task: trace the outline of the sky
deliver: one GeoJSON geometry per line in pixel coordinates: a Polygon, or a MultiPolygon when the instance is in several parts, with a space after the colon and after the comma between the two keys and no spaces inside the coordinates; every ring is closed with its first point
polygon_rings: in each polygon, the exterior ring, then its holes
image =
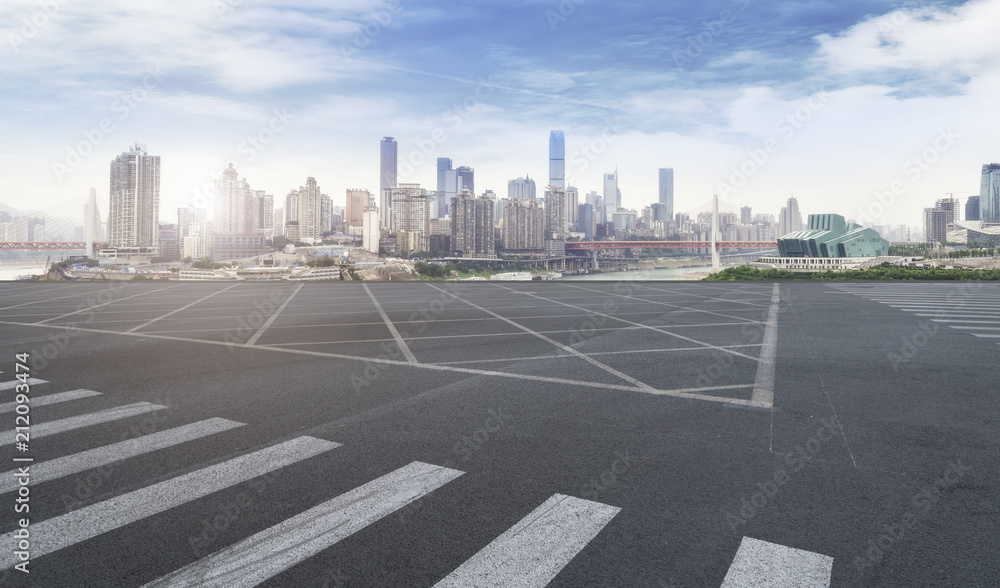
{"type": "Polygon", "coordinates": [[[657,200],[657,169],[674,168],[676,212],[699,208],[717,193],[725,204],[776,215],[789,196],[797,197],[802,213],[837,213],[872,224],[921,225],[921,210],[950,193],[962,199],[978,193],[981,165],[1000,160],[1000,34],[1000,0],[940,1],[796,1],[728,0],[704,2],[569,0],[141,0],[3,0],[0,14],[0,202],[18,209],[46,210],[80,198],[93,187],[106,214],[110,161],[137,142],[161,158],[161,221],[175,221],[177,206],[204,205],[208,186],[232,162],[252,186],[275,195],[276,206],[310,176],[341,206],[348,188],[378,190],[380,138],[392,135],[399,143],[400,180],[435,189],[437,156],[476,169],[476,190],[506,195],[506,181],[527,174],[547,184],[549,131],[565,131],[568,181],[583,193],[602,190],[602,173],[618,169],[624,206],[639,209],[657,200]]]}

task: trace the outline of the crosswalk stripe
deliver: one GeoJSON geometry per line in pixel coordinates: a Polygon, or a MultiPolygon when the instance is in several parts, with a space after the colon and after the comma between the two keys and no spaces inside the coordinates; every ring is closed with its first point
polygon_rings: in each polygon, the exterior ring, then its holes
{"type": "Polygon", "coordinates": [[[436,584],[435,588],[503,587],[540,588],[548,584],[604,527],[621,510],[616,507],[563,495],[556,494],[436,584]]]}
{"type": "MultiPolygon", "coordinates": [[[[140,402],[68,418],[34,424],[31,425],[30,434],[33,439],[121,419],[167,408],[165,406],[144,402],[140,402]]],[[[5,439],[12,443],[14,443],[15,430],[8,430],[3,433],[5,439]]]]}
{"type": "MultiPolygon", "coordinates": [[[[31,483],[36,484],[96,468],[189,441],[242,426],[245,424],[220,418],[210,419],[123,441],[44,462],[36,463],[30,465],[31,483]]],[[[13,470],[4,474],[0,474],[0,493],[8,492],[17,489],[18,483],[15,477],[17,470],[13,470]]]]}
{"type": "Polygon", "coordinates": [[[15,380],[4,382],[0,382],[0,391],[3,391],[13,389],[17,386],[27,383],[29,385],[36,385],[48,383],[47,381],[35,378],[28,378],[27,382],[23,382],[19,380],[15,380]]]}
{"type": "MultiPolygon", "coordinates": [[[[311,437],[300,437],[295,439],[167,480],[147,487],[46,520],[32,523],[31,555],[35,559],[194,500],[336,448],[340,444],[311,437]]],[[[12,550],[0,551],[0,569],[10,568],[18,561],[12,550]]],[[[15,545],[14,531],[0,537],[0,544],[15,545]]]]}
{"type": "MultiPolygon", "coordinates": [[[[76,390],[37,397],[31,397],[28,404],[33,407],[44,406],[99,395],[102,393],[85,389],[78,389],[76,390]]],[[[16,401],[0,404],[0,414],[4,413],[13,412],[17,405],[16,401]]]]}
{"type": "Polygon", "coordinates": [[[304,560],[328,548],[347,537],[462,475],[461,471],[414,461],[408,465],[310,509],[218,552],[147,584],[144,588],[180,587],[219,588],[249,588],[265,581],[304,560]]]}
{"type": "Polygon", "coordinates": [[[750,586],[765,586],[771,588],[830,588],[833,558],[820,554],[788,547],[744,536],[734,559],[725,577],[721,588],[744,588],[750,586]]]}

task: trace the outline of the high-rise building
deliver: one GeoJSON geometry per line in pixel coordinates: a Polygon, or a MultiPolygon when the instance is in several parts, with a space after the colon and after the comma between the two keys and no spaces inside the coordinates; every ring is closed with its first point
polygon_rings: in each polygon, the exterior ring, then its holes
{"type": "Polygon", "coordinates": [[[328,233],[332,231],[333,223],[333,207],[331,198],[325,194],[321,194],[321,209],[320,232],[320,237],[324,233],[328,233]]]}
{"type": "Polygon", "coordinates": [[[924,240],[928,242],[939,242],[944,240],[947,235],[947,227],[949,222],[953,222],[953,213],[949,210],[937,207],[924,209],[924,240]]]}
{"type": "Polygon", "coordinates": [[[559,130],[554,130],[550,132],[549,149],[549,186],[558,189],[563,189],[566,187],[565,166],[565,137],[563,131],[559,130]]]}
{"type": "Polygon", "coordinates": [[[308,177],[305,186],[301,186],[298,191],[297,208],[297,216],[294,220],[298,220],[299,234],[299,240],[303,242],[319,242],[322,238],[322,196],[320,188],[314,177],[308,177]]]}
{"type": "Polygon", "coordinates": [[[508,182],[508,199],[514,199],[525,200],[529,199],[533,200],[536,199],[536,182],[526,175],[524,178],[520,177],[508,182]]]}
{"type": "Polygon", "coordinates": [[[579,209],[579,192],[577,188],[571,186],[565,189],[567,231],[577,232],[579,219],[578,217],[579,209]]]}
{"type": "Polygon", "coordinates": [[[362,217],[363,233],[362,245],[364,250],[377,254],[379,253],[380,238],[381,234],[380,229],[380,216],[378,208],[370,208],[364,212],[362,217]]]}
{"type": "Polygon", "coordinates": [[[742,206],[741,209],[741,224],[746,225],[752,224],[753,222],[752,208],[749,206],[742,206]]]}
{"type": "Polygon", "coordinates": [[[180,240],[190,235],[190,227],[201,221],[206,220],[206,210],[202,208],[188,207],[178,208],[178,239],[180,240]]]}
{"type": "Polygon", "coordinates": [[[273,224],[274,208],[274,200],[273,195],[267,194],[265,190],[257,190],[252,197],[251,204],[252,219],[251,226],[256,232],[263,235],[269,240],[273,238],[274,232],[273,224]]]}
{"type": "Polygon", "coordinates": [[[391,192],[387,191],[397,186],[397,173],[398,145],[393,137],[384,137],[380,144],[380,189],[379,193],[380,201],[381,220],[383,228],[388,228],[392,225],[390,218],[392,209],[391,204],[391,192]]]}
{"type": "Polygon", "coordinates": [[[949,214],[947,222],[950,224],[961,220],[961,215],[960,200],[953,197],[946,198],[940,198],[935,205],[935,207],[947,211],[949,214]]]}
{"type": "Polygon", "coordinates": [[[401,231],[408,231],[417,233],[417,250],[427,251],[429,246],[430,200],[425,190],[420,188],[420,184],[411,184],[403,183],[390,190],[393,209],[391,217],[392,223],[391,231],[397,233],[401,231]]]}
{"type": "Polygon", "coordinates": [[[246,179],[239,180],[235,167],[230,163],[227,169],[223,171],[222,178],[215,181],[215,207],[213,219],[213,224],[216,234],[246,234],[256,232],[252,225],[252,201],[253,193],[246,179]]]}
{"type": "Polygon", "coordinates": [[[618,172],[617,169],[614,173],[604,173],[604,184],[603,203],[605,210],[602,216],[605,220],[611,217],[612,214],[622,208],[621,197],[621,192],[618,186],[618,172]]]}
{"type": "Polygon", "coordinates": [[[160,156],[149,156],[145,145],[136,144],[128,152],[124,152],[112,161],[110,173],[110,210],[108,218],[108,238],[110,247],[143,247],[154,248],[158,245],[159,225],[160,178],[160,156]]]}
{"type": "Polygon", "coordinates": [[[437,184],[435,196],[436,200],[436,214],[432,211],[432,218],[444,218],[448,213],[448,208],[450,204],[450,198],[454,196],[456,192],[454,186],[452,187],[453,193],[448,195],[448,183],[450,179],[454,185],[455,180],[452,159],[448,158],[437,158],[437,184]]]}
{"type": "Polygon", "coordinates": [[[674,206],[674,170],[671,168],[661,168],[659,171],[659,197],[658,202],[666,206],[668,210],[667,216],[672,218],[674,206]]]}
{"type": "Polygon", "coordinates": [[[477,198],[467,191],[463,190],[460,194],[453,199],[451,205],[451,249],[458,252],[464,257],[495,257],[494,240],[494,199],[485,194],[477,198]]]}
{"type": "Polygon", "coordinates": [[[545,213],[544,246],[547,256],[560,256],[565,255],[565,240],[567,236],[566,201],[566,193],[562,190],[547,190],[545,194],[545,202],[544,209],[545,213]]]}
{"type": "Polygon", "coordinates": [[[507,251],[536,252],[542,249],[544,245],[544,210],[538,206],[538,201],[533,199],[526,200],[512,199],[504,209],[501,236],[502,248],[507,251]]]}
{"type": "Polygon", "coordinates": [[[783,236],[793,232],[801,231],[803,228],[802,216],[798,206],[797,199],[791,196],[787,202],[786,206],[781,209],[779,216],[779,236],[783,236]]]}
{"type": "Polygon", "coordinates": [[[980,220],[980,196],[976,195],[968,198],[965,208],[965,220],[970,221],[975,221],[980,220]]]}
{"type": "Polygon", "coordinates": [[[363,228],[363,214],[367,208],[368,210],[372,194],[367,190],[351,189],[347,189],[346,194],[346,216],[345,221],[348,226],[348,232],[353,235],[361,235],[363,228]]]}
{"type": "Polygon", "coordinates": [[[584,233],[584,240],[593,240],[596,228],[594,207],[590,203],[579,204],[578,223],[578,231],[584,233]]]}
{"type": "Polygon", "coordinates": [[[990,163],[982,166],[981,187],[979,197],[979,204],[980,210],[979,219],[986,223],[995,224],[1000,222],[1000,163],[990,163]]]}
{"type": "Polygon", "coordinates": [[[456,192],[459,193],[464,190],[468,190],[469,194],[475,194],[474,175],[474,169],[467,166],[460,166],[455,171],[457,180],[456,187],[456,192]]]}
{"type": "Polygon", "coordinates": [[[278,208],[274,209],[273,224],[273,234],[275,237],[280,236],[285,236],[284,228],[285,226],[285,210],[282,206],[278,208]]]}

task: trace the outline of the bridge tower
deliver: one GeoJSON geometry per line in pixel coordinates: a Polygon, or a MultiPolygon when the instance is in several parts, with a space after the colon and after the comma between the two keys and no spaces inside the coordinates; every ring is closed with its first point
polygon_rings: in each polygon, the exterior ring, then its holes
{"type": "Polygon", "coordinates": [[[712,267],[713,274],[719,272],[721,268],[719,251],[717,246],[719,227],[719,218],[718,195],[714,193],[712,203],[712,218],[711,241],[712,267]]]}
{"type": "Polygon", "coordinates": [[[91,188],[86,206],[84,212],[84,232],[86,244],[86,256],[92,259],[96,259],[94,248],[95,241],[100,238],[100,219],[97,211],[96,198],[96,190],[91,188]]]}

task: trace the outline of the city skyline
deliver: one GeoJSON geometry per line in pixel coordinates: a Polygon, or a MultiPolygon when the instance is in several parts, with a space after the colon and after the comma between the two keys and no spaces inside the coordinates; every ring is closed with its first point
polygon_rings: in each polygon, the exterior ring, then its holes
{"type": "MultiPolygon", "coordinates": [[[[480,186],[503,194],[503,183],[523,174],[547,179],[545,132],[565,128],[567,181],[585,192],[599,188],[602,173],[619,167],[624,205],[634,209],[656,200],[657,169],[667,165],[680,171],[675,188],[677,210],[717,194],[730,203],[775,211],[793,193],[808,211],[835,202],[834,211],[856,219],[897,181],[903,188],[875,221],[918,225],[923,207],[948,193],[964,198],[978,193],[977,169],[996,159],[997,118],[981,115],[1000,87],[997,42],[987,24],[999,11],[997,0],[924,3],[919,6],[874,2],[806,9],[791,3],[617,8],[597,1],[560,15],[558,5],[481,3],[452,11],[435,2],[405,4],[360,1],[334,9],[319,9],[308,3],[211,7],[191,11],[170,7],[124,7],[121,12],[94,15],[68,4],[29,40],[17,26],[8,31],[26,42],[5,46],[4,76],[22,82],[0,101],[11,115],[9,133],[24,139],[0,152],[0,175],[15,207],[31,195],[40,210],[97,188],[102,199],[106,162],[132,141],[147,143],[167,161],[162,189],[165,210],[189,205],[230,161],[257,186],[279,195],[307,176],[318,177],[338,203],[349,187],[377,191],[378,169],[373,143],[387,134],[399,138],[400,181],[434,186],[435,160],[446,156],[476,169],[480,186]],[[109,51],[124,42],[101,32],[121,28],[139,32],[127,51],[109,51]],[[249,31],[274,39],[265,46],[245,40],[249,31]],[[441,29],[434,48],[413,41],[441,29]],[[67,34],[85,18],[93,35],[67,34]],[[756,33],[766,21],[781,44],[756,33]],[[521,34],[538,40],[528,52],[516,42],[521,34]],[[192,67],[187,57],[194,52],[214,56],[192,67]],[[492,18],[519,26],[483,27],[492,18]],[[847,171],[816,182],[829,168],[847,171]],[[934,52],[924,50],[926,39],[936,40],[934,52]],[[447,64],[431,72],[425,63],[447,64]]],[[[16,4],[0,9],[7,22],[19,23],[39,10],[38,5],[16,4]]]]}

